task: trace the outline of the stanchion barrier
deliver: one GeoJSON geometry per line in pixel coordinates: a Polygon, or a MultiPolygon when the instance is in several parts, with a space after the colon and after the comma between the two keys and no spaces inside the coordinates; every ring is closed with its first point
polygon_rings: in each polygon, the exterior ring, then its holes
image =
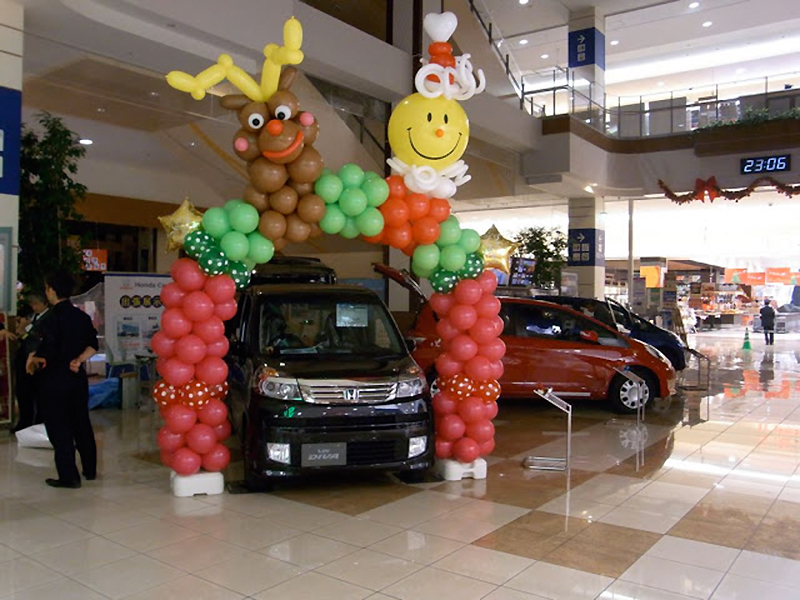
{"type": "Polygon", "coordinates": [[[710,358],[696,350],[687,347],[686,352],[698,359],[698,373],[697,384],[693,385],[681,385],[680,389],[687,391],[708,391],[710,388],[710,376],[711,372],[710,365],[711,361],[710,358]],[[703,385],[703,365],[704,361],[706,366],[705,373],[705,385],[703,385]]]}
{"type": "Polygon", "coordinates": [[[570,465],[571,453],[572,421],[572,406],[552,392],[552,388],[547,390],[536,390],[535,394],[548,402],[563,412],[567,415],[566,452],[565,458],[536,456],[531,455],[526,457],[523,461],[523,466],[528,469],[545,470],[569,470],[570,465]]]}

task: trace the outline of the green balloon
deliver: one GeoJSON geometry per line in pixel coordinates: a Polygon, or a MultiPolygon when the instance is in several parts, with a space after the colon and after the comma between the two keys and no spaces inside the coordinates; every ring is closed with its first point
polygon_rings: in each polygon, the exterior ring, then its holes
{"type": "Polygon", "coordinates": [[[440,234],[436,244],[441,248],[457,244],[461,238],[462,232],[459,222],[453,215],[440,224],[440,234]]]}
{"type": "Polygon", "coordinates": [[[440,269],[433,274],[430,279],[431,285],[434,290],[439,293],[449,293],[455,286],[458,281],[457,275],[453,272],[442,269],[440,269]]]}
{"type": "Polygon", "coordinates": [[[461,270],[465,266],[467,255],[462,248],[457,244],[443,247],[441,250],[439,263],[442,269],[455,272],[461,270]]]}
{"type": "Polygon", "coordinates": [[[185,236],[183,248],[191,258],[196,259],[202,254],[216,245],[214,238],[202,229],[191,232],[185,236]]]}
{"type": "Polygon", "coordinates": [[[362,168],[356,164],[352,163],[348,163],[339,168],[338,175],[342,182],[345,189],[352,188],[359,188],[365,180],[365,174],[362,168]]]}
{"type": "Polygon", "coordinates": [[[481,245],[480,235],[474,229],[465,229],[461,231],[461,236],[458,243],[464,250],[468,254],[477,252],[481,245]]]}
{"type": "Polygon", "coordinates": [[[204,215],[202,221],[204,230],[217,240],[221,239],[224,235],[230,231],[231,229],[228,213],[222,207],[215,207],[207,210],[204,215]]]}
{"type": "Polygon", "coordinates": [[[251,272],[243,262],[237,261],[231,261],[224,271],[235,281],[237,289],[241,289],[247,286],[250,282],[251,272]]]}
{"type": "Polygon", "coordinates": [[[241,261],[246,268],[249,272],[253,272],[255,269],[257,262],[249,258],[246,258],[241,261]]]}
{"type": "Polygon", "coordinates": [[[339,206],[346,215],[351,217],[355,217],[361,214],[367,207],[368,203],[366,194],[360,188],[346,188],[342,193],[339,199],[339,206]]]}
{"type": "Polygon", "coordinates": [[[366,171],[364,175],[364,182],[368,181],[372,179],[378,178],[383,179],[383,177],[376,172],[372,171],[366,171]]]}
{"type": "Polygon", "coordinates": [[[346,217],[346,221],[344,226],[339,233],[343,237],[347,239],[352,239],[357,238],[360,232],[354,218],[350,217],[346,217]]]}
{"type": "Polygon", "coordinates": [[[373,178],[371,179],[365,180],[361,188],[365,193],[369,205],[375,207],[382,205],[388,197],[389,193],[389,188],[388,184],[384,179],[378,178],[373,178]]]}
{"type": "Polygon", "coordinates": [[[229,216],[230,225],[233,229],[244,234],[249,234],[257,229],[259,222],[259,214],[256,208],[250,204],[242,203],[230,209],[229,216]]]}
{"type": "Polygon", "coordinates": [[[344,186],[341,180],[338,176],[332,173],[328,173],[321,176],[315,183],[314,189],[316,194],[322,198],[326,204],[331,204],[336,202],[342,192],[344,186]]]}
{"type": "Polygon", "coordinates": [[[371,207],[367,207],[362,213],[355,218],[355,223],[362,235],[369,236],[374,236],[379,234],[384,229],[384,219],[382,214],[377,208],[371,207]]]}
{"type": "Polygon", "coordinates": [[[342,211],[337,204],[330,204],[326,206],[326,212],[322,219],[320,220],[319,225],[323,232],[330,234],[337,234],[342,230],[346,223],[347,217],[342,211]]]}
{"type": "Polygon", "coordinates": [[[229,201],[224,205],[224,209],[229,212],[235,207],[239,205],[244,204],[244,201],[240,199],[233,199],[229,201]]]}
{"type": "Polygon", "coordinates": [[[416,274],[416,268],[418,267],[424,271],[432,271],[439,265],[440,255],[439,248],[434,244],[424,245],[419,246],[414,250],[412,258],[412,269],[416,274]]]}
{"type": "Polygon", "coordinates": [[[217,275],[223,273],[228,266],[230,262],[220,248],[214,248],[207,251],[200,256],[198,260],[198,264],[203,271],[209,275],[217,275]]]}
{"type": "Polygon", "coordinates": [[[484,262],[482,257],[478,253],[473,253],[467,255],[464,267],[458,271],[458,277],[461,279],[473,279],[479,277],[484,270],[484,262]]]}
{"type": "Polygon", "coordinates": [[[436,268],[432,269],[424,269],[418,266],[412,266],[412,272],[420,278],[426,279],[430,279],[436,271],[436,268]]]}
{"type": "Polygon", "coordinates": [[[246,235],[237,231],[231,231],[223,236],[219,244],[222,251],[229,261],[237,261],[241,260],[247,256],[249,251],[249,242],[246,235]]]}
{"type": "Polygon", "coordinates": [[[274,247],[273,243],[258,232],[253,232],[247,236],[249,244],[249,251],[246,259],[243,259],[243,262],[251,261],[255,264],[259,264],[269,262],[272,258],[274,254],[274,247]]]}

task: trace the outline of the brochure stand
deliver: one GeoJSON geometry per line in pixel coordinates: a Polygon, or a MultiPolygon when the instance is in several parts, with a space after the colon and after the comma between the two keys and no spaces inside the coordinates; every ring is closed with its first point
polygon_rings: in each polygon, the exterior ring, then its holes
{"type": "Polygon", "coordinates": [[[523,460],[523,466],[528,469],[545,470],[569,470],[570,465],[571,453],[572,421],[572,406],[552,392],[552,388],[548,390],[539,390],[535,391],[536,394],[566,414],[567,418],[566,451],[566,456],[563,458],[558,457],[528,456],[523,460]]]}
{"type": "Polygon", "coordinates": [[[710,388],[710,376],[711,372],[710,365],[711,361],[710,358],[696,350],[688,348],[687,347],[686,352],[697,358],[698,362],[697,384],[692,385],[684,384],[680,386],[681,389],[687,391],[708,391],[710,388]],[[703,365],[705,362],[705,377],[703,377],[703,365]]]}

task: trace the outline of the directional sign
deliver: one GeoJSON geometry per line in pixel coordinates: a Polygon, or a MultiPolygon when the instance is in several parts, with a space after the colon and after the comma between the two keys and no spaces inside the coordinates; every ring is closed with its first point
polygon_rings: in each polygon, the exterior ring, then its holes
{"type": "Polygon", "coordinates": [[[21,127],[21,91],[0,87],[0,193],[18,196],[20,184],[20,164],[19,160],[21,127]]]}
{"type": "Polygon", "coordinates": [[[568,55],[569,67],[571,68],[596,64],[596,65],[605,70],[605,38],[604,34],[595,28],[588,28],[569,32],[568,37],[568,55]]]}
{"type": "Polygon", "coordinates": [[[588,229],[570,229],[568,237],[568,266],[605,266],[604,243],[604,230],[586,228],[588,229]]]}

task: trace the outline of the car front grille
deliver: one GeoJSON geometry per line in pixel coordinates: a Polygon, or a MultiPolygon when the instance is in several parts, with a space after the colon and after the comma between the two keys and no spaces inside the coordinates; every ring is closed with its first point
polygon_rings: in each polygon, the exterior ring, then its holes
{"type": "Polygon", "coordinates": [[[396,398],[397,390],[397,382],[393,380],[389,381],[382,381],[326,380],[322,383],[318,381],[299,379],[298,381],[303,400],[310,403],[319,404],[375,404],[392,401],[396,398]]]}
{"type": "Polygon", "coordinates": [[[378,441],[349,442],[347,445],[347,464],[352,466],[377,464],[397,462],[406,460],[408,456],[408,445],[407,441],[384,440],[378,441]]]}

